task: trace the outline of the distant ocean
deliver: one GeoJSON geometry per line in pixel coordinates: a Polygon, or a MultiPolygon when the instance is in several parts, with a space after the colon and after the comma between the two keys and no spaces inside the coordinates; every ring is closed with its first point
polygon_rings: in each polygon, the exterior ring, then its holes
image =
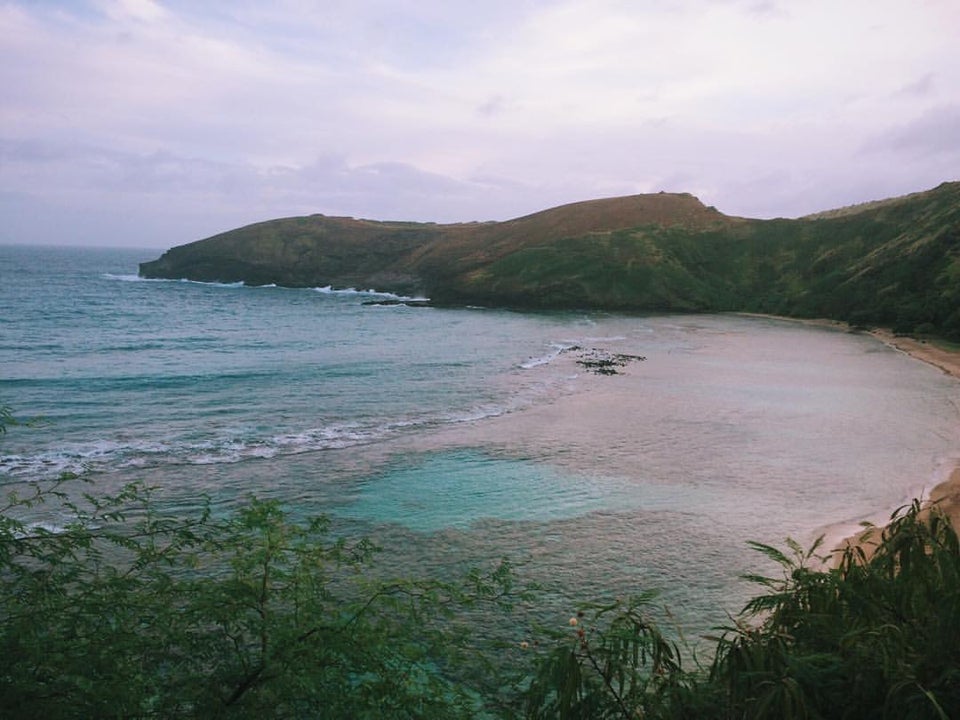
{"type": "Polygon", "coordinates": [[[372,535],[385,548],[382,561],[397,574],[448,574],[505,556],[517,563],[519,579],[540,582],[548,595],[544,612],[561,612],[575,600],[659,588],[678,621],[692,633],[726,622],[752,591],[738,576],[765,567],[745,541],[779,542],[788,534],[806,543],[827,527],[885,513],[938,481],[960,447],[960,384],[866,336],[773,319],[698,315],[645,316],[586,312],[526,313],[477,308],[450,309],[364,304],[388,297],[367,289],[292,289],[138,279],[136,263],[157,257],[157,251],[0,246],[0,401],[19,416],[44,418],[37,427],[12,429],[0,442],[0,482],[7,486],[79,472],[107,492],[137,478],[157,487],[161,503],[184,510],[196,508],[205,495],[224,512],[251,494],[282,499],[297,515],[328,514],[339,533],[372,535]],[[592,352],[641,356],[616,375],[599,376],[576,362],[592,352]]]}

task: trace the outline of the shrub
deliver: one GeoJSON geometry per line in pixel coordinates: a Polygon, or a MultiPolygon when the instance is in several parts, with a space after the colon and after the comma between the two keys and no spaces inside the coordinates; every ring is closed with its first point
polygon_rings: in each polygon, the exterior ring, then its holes
{"type": "Polygon", "coordinates": [[[24,496],[10,493],[0,517],[0,716],[15,718],[162,717],[472,718],[479,708],[477,695],[445,675],[440,664],[464,644],[443,620],[450,611],[480,602],[505,603],[510,585],[509,566],[503,563],[486,573],[473,572],[457,584],[425,580],[372,581],[363,573],[377,550],[369,541],[332,538],[325,518],[294,524],[278,503],[253,499],[228,518],[215,519],[208,508],[189,520],[162,514],[143,485],[130,485],[111,498],[86,493],[74,500],[77,479],[66,478],[50,487],[35,486],[24,496]],[[41,505],[71,519],[55,529],[16,518],[41,505]]]}

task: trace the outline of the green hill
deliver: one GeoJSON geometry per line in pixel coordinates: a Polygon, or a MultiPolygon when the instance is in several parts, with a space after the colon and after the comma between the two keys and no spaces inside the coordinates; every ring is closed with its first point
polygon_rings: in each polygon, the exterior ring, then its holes
{"type": "Polygon", "coordinates": [[[541,308],[589,308],[637,311],[750,311],[802,317],[823,317],[960,338],[960,182],[951,182],[928,191],[796,219],[761,220],[729,217],[688,195],[664,193],[579,202],[504,222],[453,224],[381,222],[318,215],[259,223],[168,250],[160,259],[140,265],[142,276],[308,287],[312,286],[357,287],[428,295],[434,303],[541,308]]]}

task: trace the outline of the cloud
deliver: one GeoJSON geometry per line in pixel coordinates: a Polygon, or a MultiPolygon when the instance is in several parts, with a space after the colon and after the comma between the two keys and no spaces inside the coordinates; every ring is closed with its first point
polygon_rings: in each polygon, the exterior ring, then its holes
{"type": "Polygon", "coordinates": [[[959,54],[951,29],[960,25],[960,7],[950,0],[863,0],[786,3],[769,0],[497,0],[467,4],[433,0],[295,0],[194,3],[183,0],[66,0],[46,3],[8,2],[0,5],[0,125],[3,135],[0,189],[14,202],[96,215],[108,237],[117,198],[157,224],[157,237],[176,221],[178,237],[285,214],[316,212],[424,220],[501,219],[562,202],[630,192],[687,190],[735,214],[787,215],[846,204],[878,189],[878,175],[896,193],[922,189],[910,184],[956,176],[956,109],[960,104],[959,54]]]}
{"type": "Polygon", "coordinates": [[[167,11],[159,4],[153,0],[108,0],[101,3],[104,13],[114,21],[124,21],[131,20],[137,22],[145,22],[149,23],[161,21],[168,17],[167,11]]]}
{"type": "Polygon", "coordinates": [[[960,104],[933,108],[914,119],[908,122],[889,128],[870,139],[863,147],[863,154],[881,154],[894,153],[903,158],[910,158],[917,161],[933,157],[955,168],[960,167],[960,104]]]}
{"type": "Polygon", "coordinates": [[[936,74],[932,72],[928,72],[916,80],[906,83],[894,92],[894,97],[909,97],[922,98],[930,95],[935,91],[936,81],[936,74]]]}
{"type": "Polygon", "coordinates": [[[187,242],[238,226],[269,218],[317,213],[370,218],[370,198],[378,198],[376,219],[452,222],[466,219],[491,220],[490,207],[501,208],[500,220],[540,208],[516,200],[521,186],[493,178],[455,179],[394,161],[351,166],[343,156],[328,155],[299,166],[261,166],[249,163],[225,163],[161,152],[140,155],[106,148],[46,144],[33,141],[4,141],[0,143],[0,159],[5,171],[0,177],[0,210],[6,218],[0,242],[40,241],[46,232],[58,241],[105,242],[103,228],[113,227],[121,245],[134,236],[139,244],[156,247],[187,242]],[[24,193],[22,187],[43,187],[43,192],[24,193]],[[104,194],[112,198],[108,204],[101,201],[104,194]]]}

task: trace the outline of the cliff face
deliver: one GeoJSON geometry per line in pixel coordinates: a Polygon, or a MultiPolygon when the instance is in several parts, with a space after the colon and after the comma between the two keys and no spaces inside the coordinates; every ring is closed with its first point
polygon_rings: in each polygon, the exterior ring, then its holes
{"type": "Polygon", "coordinates": [[[737,310],[826,317],[911,329],[928,325],[945,334],[960,336],[960,183],[946,183],[931,191],[795,220],[753,220],[726,216],[687,194],[640,195],[571,204],[505,222],[442,225],[359,220],[318,215],[259,223],[169,250],[160,259],[140,265],[142,276],[294,286],[361,287],[409,294],[422,293],[439,303],[552,308],[587,307],[626,310],[737,310]]]}

